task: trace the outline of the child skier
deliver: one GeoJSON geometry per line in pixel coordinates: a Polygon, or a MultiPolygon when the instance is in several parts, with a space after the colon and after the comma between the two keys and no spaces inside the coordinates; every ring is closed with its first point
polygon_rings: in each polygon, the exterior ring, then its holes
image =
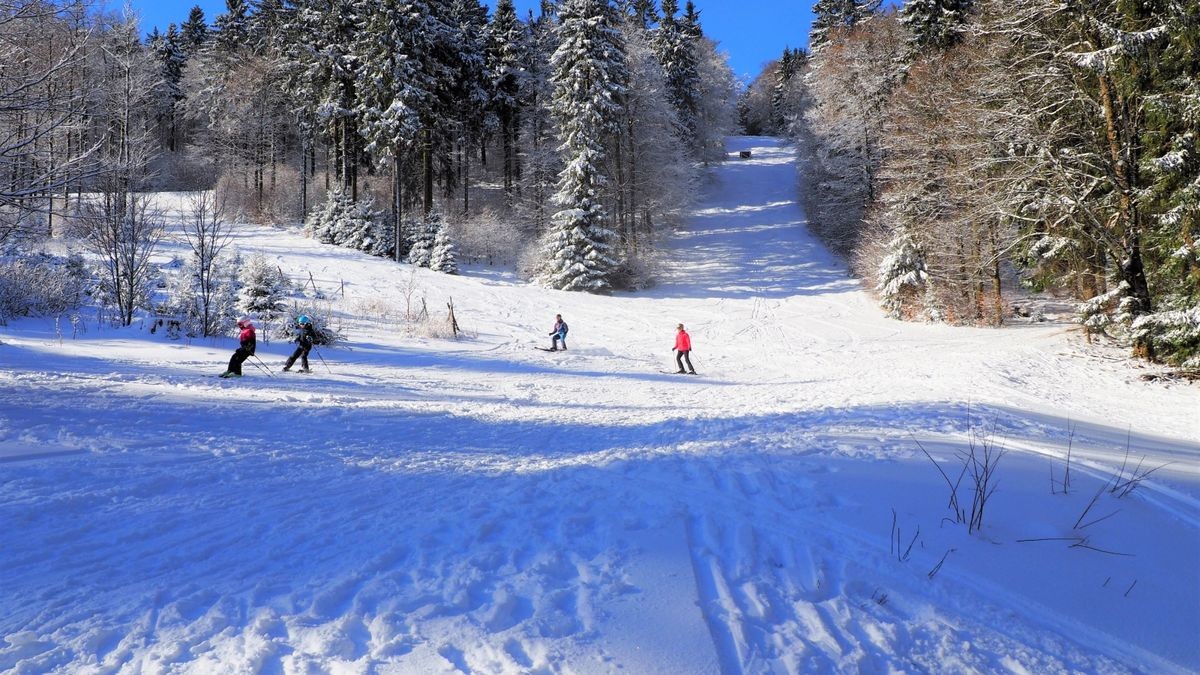
{"type": "Polygon", "coordinates": [[[237,325],[240,330],[239,339],[240,345],[231,358],[226,373],[219,376],[225,378],[242,377],[242,363],[255,353],[256,341],[256,334],[254,326],[250,318],[244,317],[237,320],[237,325]]]}
{"type": "Polygon", "coordinates": [[[677,374],[697,374],[694,369],[690,360],[690,352],[692,348],[689,334],[686,331],[683,324],[678,324],[674,351],[676,351],[676,360],[678,368],[677,374]],[[684,370],[684,360],[687,364],[687,371],[684,370]]]}
{"type": "Polygon", "coordinates": [[[315,329],[308,315],[302,315],[297,318],[295,327],[298,334],[296,340],[298,345],[295,351],[287,360],[282,370],[288,372],[299,357],[301,364],[300,372],[306,373],[310,372],[308,357],[310,351],[315,343],[316,337],[315,329]]]}
{"type": "Polygon", "coordinates": [[[549,334],[552,338],[552,346],[550,351],[557,351],[559,341],[562,341],[562,350],[567,350],[567,346],[565,341],[568,331],[568,327],[566,323],[562,318],[561,314],[556,314],[556,321],[552,330],[549,334]]]}

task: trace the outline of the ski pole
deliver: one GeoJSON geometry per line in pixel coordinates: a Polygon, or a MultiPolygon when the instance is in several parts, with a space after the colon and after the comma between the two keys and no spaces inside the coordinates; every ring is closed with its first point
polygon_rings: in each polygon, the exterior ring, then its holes
{"type": "Polygon", "coordinates": [[[332,371],[317,349],[313,350],[326,368],[329,373],[332,374],[332,371]]]}
{"type": "Polygon", "coordinates": [[[275,377],[273,373],[269,369],[261,360],[257,355],[251,355],[257,363],[252,362],[252,364],[258,367],[270,377],[275,377]]]}

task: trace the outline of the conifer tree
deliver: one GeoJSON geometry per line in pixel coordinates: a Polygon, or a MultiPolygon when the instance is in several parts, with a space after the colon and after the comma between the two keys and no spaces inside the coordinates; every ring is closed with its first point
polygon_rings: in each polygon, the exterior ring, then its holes
{"type": "Polygon", "coordinates": [[[1147,280],[1156,297],[1155,311],[1133,322],[1134,338],[1148,344],[1152,353],[1159,359],[1194,370],[1200,370],[1200,21],[1200,0],[1169,4],[1163,13],[1166,38],[1162,51],[1149,60],[1153,67],[1148,85],[1146,128],[1142,135],[1144,164],[1148,185],[1144,207],[1152,214],[1146,228],[1147,280]]]}
{"type": "Polygon", "coordinates": [[[284,0],[258,0],[254,11],[249,17],[246,28],[250,47],[257,53],[264,54],[275,47],[282,36],[282,32],[287,21],[288,11],[284,4],[284,0]]]}
{"type": "Polygon", "coordinates": [[[518,206],[524,214],[533,232],[543,234],[549,221],[549,208],[558,170],[559,158],[555,150],[554,130],[549,107],[553,97],[552,71],[550,61],[556,46],[555,30],[556,18],[554,6],[549,0],[543,0],[539,16],[534,18],[531,11],[528,22],[529,39],[523,66],[525,73],[525,105],[521,116],[527,147],[522,153],[525,157],[521,178],[521,191],[518,206]]]}
{"type": "Polygon", "coordinates": [[[946,49],[960,41],[962,28],[966,22],[971,0],[908,0],[901,11],[902,23],[909,28],[913,45],[918,52],[929,48],[946,49]]]}
{"type": "Polygon", "coordinates": [[[442,228],[443,219],[439,210],[435,208],[426,213],[417,231],[413,235],[408,256],[409,264],[420,267],[430,267],[433,255],[436,240],[438,233],[442,228]]]}
{"type": "Polygon", "coordinates": [[[685,34],[694,40],[698,40],[704,36],[700,20],[700,12],[696,7],[693,0],[687,0],[681,22],[680,22],[685,34]]]}
{"type": "Polygon", "coordinates": [[[190,10],[188,18],[180,27],[181,40],[179,45],[186,55],[190,56],[199,52],[207,43],[209,36],[209,30],[203,10],[200,6],[196,5],[190,10]]]}
{"type": "Polygon", "coordinates": [[[160,82],[160,94],[156,114],[156,122],[168,150],[174,153],[177,149],[177,108],[184,97],[182,85],[183,73],[186,56],[180,44],[181,38],[174,23],[170,24],[167,33],[161,34],[156,28],[146,41],[159,66],[160,82]]]}
{"type": "Polygon", "coordinates": [[[812,9],[815,16],[810,33],[809,46],[810,52],[814,53],[820,50],[828,40],[830,31],[839,28],[851,27],[870,16],[880,5],[881,0],[817,0],[812,9]]]}
{"type": "Polygon", "coordinates": [[[338,182],[350,192],[352,198],[357,198],[358,172],[362,144],[359,130],[356,93],[357,72],[363,61],[353,51],[362,13],[356,0],[298,0],[286,29],[290,38],[283,47],[287,73],[284,89],[300,108],[300,116],[317,132],[323,135],[328,144],[333,172],[338,182]]]}
{"type": "Polygon", "coordinates": [[[458,270],[457,257],[457,248],[449,233],[448,228],[444,222],[439,220],[431,249],[429,266],[432,270],[448,274],[457,274],[458,270]]]}
{"type": "Polygon", "coordinates": [[[634,25],[644,30],[648,30],[654,25],[658,23],[660,19],[659,15],[656,9],[654,0],[624,0],[619,4],[625,14],[634,25]]]}
{"type": "Polygon", "coordinates": [[[527,61],[528,35],[526,27],[518,20],[512,0],[499,0],[489,31],[488,58],[487,66],[492,96],[492,107],[498,119],[502,145],[504,190],[510,198],[516,185],[520,179],[520,164],[518,150],[520,143],[520,114],[522,106],[526,76],[524,65],[527,61]]]}
{"type": "Polygon", "coordinates": [[[540,279],[550,287],[567,290],[603,291],[611,288],[611,276],[618,264],[613,251],[614,233],[606,221],[607,213],[602,203],[601,189],[607,179],[604,173],[605,140],[615,129],[625,86],[624,59],[620,37],[612,23],[613,18],[607,0],[566,0],[560,8],[559,45],[552,59],[555,89],[552,111],[558,126],[566,163],[561,173],[555,203],[562,208],[553,218],[554,224],[547,245],[547,260],[540,279]]]}
{"type": "Polygon", "coordinates": [[[262,255],[255,255],[245,261],[239,275],[241,287],[238,293],[238,308],[240,312],[256,316],[264,321],[268,321],[283,313],[286,309],[285,300],[289,286],[287,278],[283,276],[278,267],[272,264],[262,255]]]}
{"type": "Polygon", "coordinates": [[[497,123],[489,105],[491,97],[490,84],[486,69],[486,58],[488,33],[487,10],[478,0],[450,0],[446,22],[450,29],[451,42],[444,54],[451,76],[443,81],[442,96],[446,104],[443,109],[440,152],[438,158],[441,165],[442,183],[448,198],[457,189],[462,189],[463,213],[469,212],[471,158],[487,133],[494,131],[497,123]]]}
{"type": "Polygon", "coordinates": [[[772,92],[771,111],[772,124],[776,133],[783,131],[786,125],[786,118],[785,101],[790,83],[802,63],[803,53],[799,50],[793,51],[786,47],[779,61],[775,75],[775,84],[772,92]]]}
{"type": "Polygon", "coordinates": [[[697,70],[697,56],[694,43],[695,39],[676,18],[678,7],[676,0],[663,0],[661,21],[655,36],[655,48],[664,72],[668,97],[677,112],[681,126],[684,143],[693,154],[697,154],[695,146],[697,117],[699,109],[699,84],[697,70]]]}
{"type": "Polygon", "coordinates": [[[392,184],[391,212],[395,230],[391,237],[404,245],[396,247],[397,261],[407,252],[407,242],[412,233],[404,232],[404,216],[406,172],[421,132],[436,117],[437,81],[444,76],[442,64],[435,58],[437,45],[446,42],[448,28],[437,18],[426,0],[382,0],[367,11],[355,50],[361,62],[357,75],[357,113],[362,121],[362,133],[367,142],[366,149],[377,164],[390,163],[392,184]]]}
{"type": "Polygon", "coordinates": [[[230,52],[249,44],[249,9],[245,0],[226,0],[226,12],[218,16],[214,22],[214,41],[217,48],[230,52]]]}

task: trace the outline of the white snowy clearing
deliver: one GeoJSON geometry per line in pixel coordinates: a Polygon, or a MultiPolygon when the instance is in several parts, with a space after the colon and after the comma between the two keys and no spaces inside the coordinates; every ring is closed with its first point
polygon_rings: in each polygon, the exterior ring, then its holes
{"type": "MultiPolygon", "coordinates": [[[[547,291],[478,266],[456,278],[418,270],[416,280],[432,311],[441,314],[451,295],[468,340],[415,339],[378,316],[388,307],[403,309],[409,267],[309,241],[298,232],[245,225],[236,236],[242,253],[263,252],[290,274],[346,294],[336,301],[353,350],[325,350],[312,375],[265,375],[248,364],[243,380],[216,380],[235,345],[233,339],[174,341],[140,323],[57,339],[50,321],[19,320],[0,335],[0,672],[670,673],[1200,671],[1200,397],[1195,386],[1140,381],[1141,367],[1086,350],[1064,323],[972,329],[892,322],[809,234],[795,196],[795,152],[771,138],[734,138],[728,150],[752,149],[754,158],[718,166],[687,226],[671,243],[664,282],[652,291],[603,297],[547,291]],[[944,478],[916,444],[919,440],[953,481],[971,441],[1004,447],[981,532],[954,522],[944,478]],[[674,326],[682,321],[692,335],[698,377],[671,375],[674,326]],[[569,352],[539,352],[558,312],[570,323],[569,352]],[[1164,465],[1121,498],[1103,485],[1164,465]],[[1050,489],[1062,477],[1071,445],[1070,492],[1050,489]]],[[[291,345],[259,345],[259,357],[277,369],[291,345]]],[[[965,479],[959,497],[969,512],[971,496],[965,479]]]]}

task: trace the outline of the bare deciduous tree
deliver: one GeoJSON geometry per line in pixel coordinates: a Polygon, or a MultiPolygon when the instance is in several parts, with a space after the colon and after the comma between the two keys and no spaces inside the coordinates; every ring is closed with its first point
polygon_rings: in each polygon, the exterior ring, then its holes
{"type": "Polygon", "coordinates": [[[147,287],[155,272],[150,259],[164,232],[163,220],[152,206],[149,196],[132,192],[118,183],[102,192],[93,199],[86,201],[78,218],[79,233],[89,248],[100,260],[103,287],[111,304],[117,308],[122,325],[131,325],[135,309],[145,304],[147,287]]]}
{"type": "Polygon", "coordinates": [[[98,145],[82,133],[83,108],[94,85],[83,73],[93,33],[85,25],[84,2],[55,3],[17,0],[0,0],[0,176],[0,245],[43,224],[42,215],[51,226],[55,195],[94,173],[93,155],[98,145]]]}
{"type": "Polygon", "coordinates": [[[214,327],[211,309],[221,281],[215,273],[217,260],[233,239],[227,220],[224,201],[212,191],[199,191],[187,196],[183,236],[191,251],[197,286],[197,298],[203,319],[203,336],[211,335],[214,327]]]}

